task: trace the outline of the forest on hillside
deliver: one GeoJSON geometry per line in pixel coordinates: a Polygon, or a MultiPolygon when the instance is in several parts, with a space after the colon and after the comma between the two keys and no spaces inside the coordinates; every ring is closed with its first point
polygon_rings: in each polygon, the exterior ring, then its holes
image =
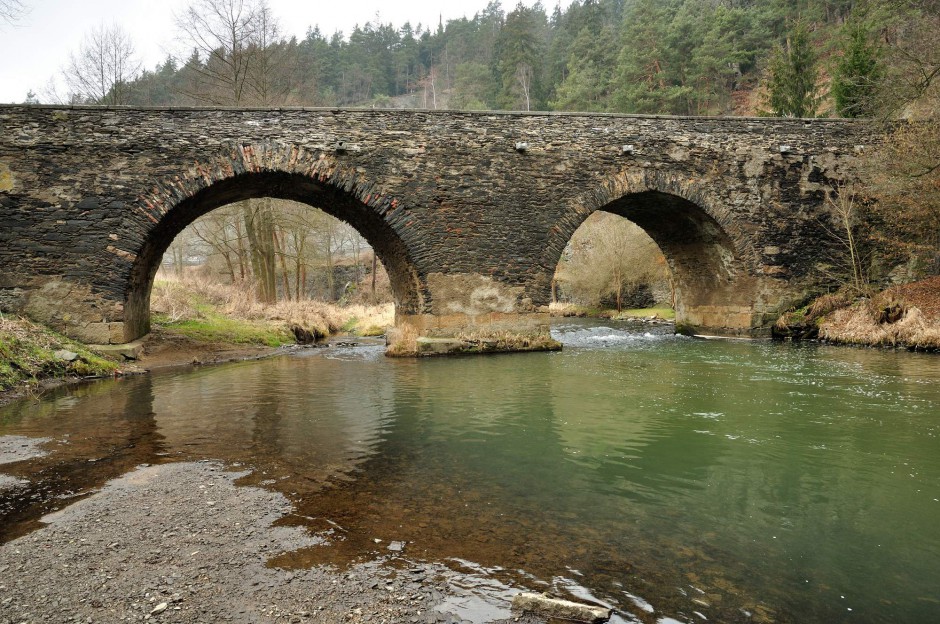
{"type": "Polygon", "coordinates": [[[134,53],[134,43],[118,25],[99,26],[72,55],[64,70],[68,93],[43,97],[75,103],[146,105],[340,106],[482,110],[486,109],[580,111],[697,115],[768,114],[783,116],[865,116],[895,112],[929,91],[940,62],[937,0],[577,0],[549,11],[539,2],[528,8],[522,2],[507,11],[495,0],[470,17],[430,25],[366,22],[347,33],[323,33],[312,23],[303,39],[283,36],[277,17],[263,0],[196,0],[176,20],[181,53],[152,68],[141,68],[134,53]]]}

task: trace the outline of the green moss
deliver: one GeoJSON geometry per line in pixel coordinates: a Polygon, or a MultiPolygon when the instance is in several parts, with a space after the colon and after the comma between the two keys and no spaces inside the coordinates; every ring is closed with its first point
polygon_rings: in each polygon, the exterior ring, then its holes
{"type": "Polygon", "coordinates": [[[368,327],[363,330],[358,332],[358,335],[366,337],[373,337],[382,336],[386,334],[386,329],[383,327],[373,325],[368,327]]]}
{"type": "Polygon", "coordinates": [[[163,314],[156,313],[152,315],[152,322],[161,327],[168,333],[183,336],[197,342],[216,343],[226,343],[242,345],[260,345],[274,347],[295,343],[295,339],[286,324],[263,320],[251,320],[234,318],[221,313],[217,306],[204,296],[195,292],[187,291],[180,286],[178,294],[192,311],[195,318],[173,320],[163,314]]]}
{"type": "Polygon", "coordinates": [[[44,327],[25,320],[7,318],[0,321],[0,391],[9,389],[24,382],[34,383],[40,379],[74,377],[91,377],[111,375],[118,370],[117,364],[91,351],[84,346],[44,327]],[[54,356],[57,350],[66,350],[76,354],[76,358],[69,362],[54,356]]]}
{"type": "Polygon", "coordinates": [[[155,319],[164,329],[172,333],[188,337],[198,342],[216,342],[251,345],[263,345],[274,347],[295,343],[294,339],[286,327],[273,325],[266,321],[252,321],[229,318],[210,310],[204,313],[204,318],[171,322],[159,317],[155,319]]]}

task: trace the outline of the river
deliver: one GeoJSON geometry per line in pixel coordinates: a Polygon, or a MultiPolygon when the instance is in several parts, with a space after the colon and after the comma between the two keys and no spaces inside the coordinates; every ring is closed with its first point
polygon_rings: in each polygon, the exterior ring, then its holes
{"type": "Polygon", "coordinates": [[[480,591],[506,585],[545,589],[615,605],[621,622],[924,622],[940,620],[940,361],[936,355],[806,344],[690,339],[661,328],[601,321],[564,321],[552,330],[565,347],[561,352],[417,360],[384,358],[381,344],[304,350],[290,356],[137,377],[61,389],[38,401],[22,401],[0,410],[0,435],[47,436],[58,445],[47,465],[37,464],[29,494],[3,504],[2,537],[7,540],[35,527],[38,517],[140,464],[209,458],[255,469],[248,482],[282,491],[297,507],[290,520],[324,536],[330,543],[283,556],[271,564],[290,567],[329,563],[340,566],[381,556],[392,542],[401,542],[409,558],[446,562],[481,578],[480,591]]]}

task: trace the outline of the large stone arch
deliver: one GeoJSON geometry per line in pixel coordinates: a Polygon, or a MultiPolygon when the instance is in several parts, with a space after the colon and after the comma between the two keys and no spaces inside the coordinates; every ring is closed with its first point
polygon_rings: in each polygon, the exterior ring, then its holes
{"type": "Polygon", "coordinates": [[[418,273],[408,249],[391,222],[401,207],[397,200],[383,194],[376,184],[361,178],[356,171],[341,167],[327,154],[309,152],[297,146],[267,144],[263,145],[231,145],[209,160],[196,163],[183,174],[156,181],[150,192],[140,198],[138,212],[147,218],[140,246],[132,253],[127,251],[131,263],[126,280],[124,314],[124,340],[131,341],[147,333],[150,326],[150,295],[155,275],[163,255],[176,236],[193,221],[219,207],[243,200],[264,197],[295,201],[321,210],[352,225],[371,245],[388,272],[398,314],[415,314],[422,310],[425,296],[418,273]]]}
{"type": "Polygon", "coordinates": [[[679,177],[665,172],[642,170],[624,170],[606,179],[600,186],[581,196],[579,202],[554,229],[547,250],[552,256],[546,258],[548,266],[555,267],[566,244],[585,220],[596,211],[610,212],[626,218],[642,228],[662,250],[670,269],[676,293],[676,330],[684,333],[761,335],[768,331],[759,303],[760,281],[749,268],[753,265],[753,254],[746,231],[741,229],[731,209],[714,200],[704,184],[693,177],[679,177]]]}

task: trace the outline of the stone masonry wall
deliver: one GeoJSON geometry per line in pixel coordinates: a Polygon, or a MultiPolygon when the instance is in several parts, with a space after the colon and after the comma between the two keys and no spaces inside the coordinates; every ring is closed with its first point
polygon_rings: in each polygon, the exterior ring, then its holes
{"type": "Polygon", "coordinates": [[[721,316],[731,310],[706,292],[738,292],[729,328],[760,329],[776,312],[822,287],[820,267],[832,257],[834,244],[825,233],[827,190],[855,179],[858,155],[879,141],[875,128],[853,121],[555,114],[299,109],[144,109],[0,105],[0,311],[25,311],[73,335],[116,343],[144,330],[148,298],[153,269],[172,237],[199,215],[235,199],[267,195],[304,201],[349,221],[364,234],[388,266],[401,312],[421,316],[528,314],[549,302],[551,277],[566,242],[592,211],[606,208],[644,222],[687,283],[689,315],[713,315],[698,325],[721,327],[721,316]],[[688,269],[701,252],[702,266],[723,275],[720,289],[688,269]]]}

